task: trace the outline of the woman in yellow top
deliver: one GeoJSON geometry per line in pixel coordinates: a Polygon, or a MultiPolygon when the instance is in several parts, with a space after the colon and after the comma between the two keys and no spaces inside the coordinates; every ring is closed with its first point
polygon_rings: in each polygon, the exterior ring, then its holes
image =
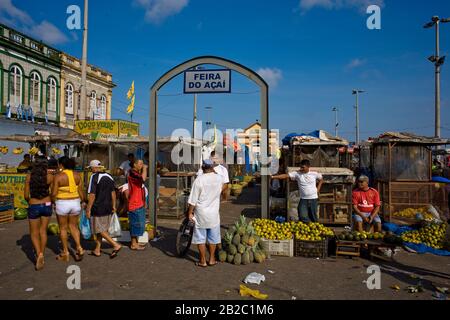
{"type": "Polygon", "coordinates": [[[59,166],[61,172],[55,176],[52,187],[52,198],[55,204],[58,221],[60,228],[60,236],[63,248],[63,252],[57,257],[58,260],[68,262],[69,260],[68,237],[67,232],[69,228],[76,245],[75,261],[82,261],[84,254],[84,250],[81,245],[80,231],[78,226],[79,218],[82,209],[81,204],[85,205],[85,197],[83,189],[83,182],[79,173],[74,172],[75,166],[75,161],[67,157],[63,157],[58,160],[59,166]]]}

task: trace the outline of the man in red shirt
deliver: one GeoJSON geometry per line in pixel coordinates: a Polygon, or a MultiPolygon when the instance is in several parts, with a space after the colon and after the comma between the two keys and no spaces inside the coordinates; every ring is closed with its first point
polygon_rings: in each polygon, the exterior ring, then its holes
{"type": "Polygon", "coordinates": [[[358,188],[353,191],[353,204],[354,214],[353,216],[356,227],[359,232],[363,232],[363,224],[375,225],[375,232],[381,232],[382,230],[381,220],[378,214],[380,210],[381,203],[380,198],[378,191],[374,189],[369,187],[369,178],[366,176],[360,176],[358,180],[358,188]]]}

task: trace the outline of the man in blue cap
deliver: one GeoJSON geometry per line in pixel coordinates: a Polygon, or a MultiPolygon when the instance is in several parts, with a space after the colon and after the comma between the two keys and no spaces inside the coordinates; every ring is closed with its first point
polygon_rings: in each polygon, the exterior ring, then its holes
{"type": "Polygon", "coordinates": [[[195,225],[192,243],[198,245],[200,260],[196,265],[202,267],[213,266],[217,264],[215,257],[216,246],[221,243],[220,220],[220,200],[224,185],[223,178],[214,171],[214,162],[208,159],[203,161],[202,167],[203,175],[199,176],[193,184],[190,196],[188,201],[189,205],[188,217],[194,221],[195,225]],[[206,260],[206,243],[208,246],[210,256],[208,264],[206,260]]]}

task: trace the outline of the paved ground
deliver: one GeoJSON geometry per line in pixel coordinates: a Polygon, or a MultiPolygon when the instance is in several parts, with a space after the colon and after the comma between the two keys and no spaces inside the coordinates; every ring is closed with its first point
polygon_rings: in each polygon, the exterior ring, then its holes
{"type": "MultiPolygon", "coordinates": [[[[152,242],[150,248],[143,252],[133,252],[125,248],[116,260],[111,261],[107,255],[97,258],[88,255],[83,262],[77,264],[81,268],[82,290],[68,290],[66,284],[68,276],[65,271],[69,265],[76,264],[73,260],[68,264],[62,263],[55,260],[59,245],[57,237],[50,237],[46,257],[46,268],[40,272],[35,272],[30,259],[32,251],[26,220],[7,225],[0,225],[0,299],[191,299],[195,300],[214,299],[242,299],[238,293],[239,286],[246,275],[252,272],[258,272],[266,275],[266,282],[258,286],[250,286],[268,294],[270,299],[337,299],[341,300],[354,299],[386,299],[390,300],[423,299],[432,299],[433,284],[450,288],[450,259],[429,255],[416,255],[403,251],[396,256],[397,263],[376,262],[382,268],[381,290],[368,290],[364,281],[368,278],[367,267],[375,263],[364,259],[351,260],[330,258],[325,260],[274,257],[261,265],[255,264],[240,266],[225,264],[203,269],[193,266],[198,254],[193,250],[184,260],[174,257],[175,234],[180,222],[165,220],[160,222],[163,238],[157,242],[152,242]],[[417,284],[417,276],[423,278],[422,283],[425,289],[424,293],[410,294],[404,290],[407,286],[417,284]],[[389,287],[396,284],[403,290],[395,291],[389,287]],[[268,270],[274,271],[273,275],[268,270]]],[[[256,216],[257,189],[249,190],[237,201],[222,206],[222,222],[224,227],[233,223],[242,211],[249,217],[256,216]]],[[[93,243],[86,242],[84,247],[91,248],[93,243]]]]}

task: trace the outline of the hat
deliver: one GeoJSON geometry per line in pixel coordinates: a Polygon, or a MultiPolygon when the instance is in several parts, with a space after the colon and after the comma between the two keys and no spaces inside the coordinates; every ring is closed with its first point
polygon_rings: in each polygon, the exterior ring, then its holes
{"type": "Polygon", "coordinates": [[[100,164],[102,163],[98,160],[92,160],[90,163],[89,168],[104,167],[100,164]]]}
{"type": "Polygon", "coordinates": [[[365,176],[366,175],[361,175],[358,179],[358,181],[365,181],[369,182],[369,177],[365,176]]]}
{"type": "Polygon", "coordinates": [[[204,160],[203,159],[202,166],[202,167],[206,169],[211,168],[214,166],[214,162],[212,160],[208,159],[204,160]]]}

